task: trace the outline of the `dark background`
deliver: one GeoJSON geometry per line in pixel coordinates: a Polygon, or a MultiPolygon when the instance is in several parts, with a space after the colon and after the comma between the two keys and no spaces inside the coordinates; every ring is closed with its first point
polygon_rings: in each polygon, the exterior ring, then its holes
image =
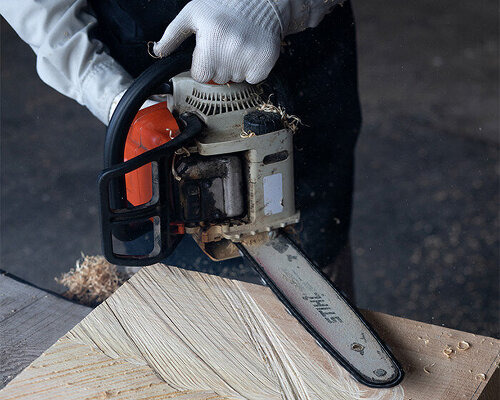
{"type": "MultiPolygon", "coordinates": [[[[363,130],[357,150],[355,206],[352,233],[357,301],[359,306],[400,316],[491,336],[499,337],[499,69],[499,26],[497,1],[402,0],[354,0],[358,38],[360,92],[364,116],[363,130]]],[[[97,254],[101,253],[98,227],[96,177],[101,168],[104,127],[79,105],[50,89],[37,78],[34,55],[2,19],[1,30],[1,230],[0,267],[39,286],[61,292],[65,289],[55,283],[54,278],[73,266],[80,253],[97,254]]]]}

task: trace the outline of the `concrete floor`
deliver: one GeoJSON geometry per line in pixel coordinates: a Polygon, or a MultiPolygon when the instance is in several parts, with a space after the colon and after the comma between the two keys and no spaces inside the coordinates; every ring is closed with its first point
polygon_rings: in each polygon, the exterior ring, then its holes
{"type": "MultiPolygon", "coordinates": [[[[382,3],[365,0],[354,0],[358,29],[360,91],[364,115],[364,128],[358,144],[355,205],[352,232],[358,305],[371,309],[486,335],[499,336],[499,238],[498,234],[499,150],[498,5],[492,0],[480,2],[389,0],[382,3]]],[[[0,267],[37,285],[59,291],[63,290],[53,279],[73,266],[80,253],[96,254],[101,252],[98,227],[96,177],[101,168],[104,127],[84,109],[45,86],[36,76],[34,54],[15,35],[6,23],[1,21],[1,216],[0,267]]]]}
{"type": "Polygon", "coordinates": [[[407,1],[389,0],[383,3],[364,0],[354,0],[354,5],[357,16],[360,90],[364,117],[363,132],[358,144],[355,204],[352,234],[355,257],[355,278],[359,305],[410,318],[488,335],[498,335],[499,299],[499,111],[499,36],[498,3],[490,0],[479,3],[448,1],[407,1]]]}

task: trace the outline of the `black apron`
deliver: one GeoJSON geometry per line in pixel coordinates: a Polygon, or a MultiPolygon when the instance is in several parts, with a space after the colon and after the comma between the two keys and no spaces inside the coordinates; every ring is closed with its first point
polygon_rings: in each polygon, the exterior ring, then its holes
{"type": "MultiPolygon", "coordinates": [[[[357,72],[354,22],[350,3],[346,1],[342,7],[337,7],[327,15],[318,27],[286,37],[282,53],[274,69],[287,81],[292,96],[293,112],[300,117],[305,124],[295,136],[296,204],[301,213],[301,223],[295,227],[296,237],[307,254],[319,265],[324,267],[332,264],[348,242],[352,203],[354,158],[354,148],[360,128],[361,118],[357,87],[357,72]]],[[[159,41],[165,29],[188,1],[184,0],[95,0],[90,2],[99,23],[95,36],[109,48],[110,53],[134,78],[155,61],[147,52],[147,41],[159,41]]],[[[234,276],[242,266],[240,258],[217,263],[211,261],[194,245],[194,241],[185,239],[165,262],[185,267],[197,266],[206,271],[234,276]]],[[[345,270],[338,272],[344,282],[338,282],[346,291],[350,291],[351,265],[344,265],[345,270]]],[[[193,37],[182,44],[178,51],[192,51],[195,42],[193,37]]]]}

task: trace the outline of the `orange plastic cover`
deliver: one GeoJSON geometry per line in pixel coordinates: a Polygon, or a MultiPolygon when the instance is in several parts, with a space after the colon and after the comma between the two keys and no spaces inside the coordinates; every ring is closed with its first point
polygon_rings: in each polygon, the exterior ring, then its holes
{"type": "MultiPolygon", "coordinates": [[[[169,141],[179,134],[180,131],[177,123],[171,112],[168,110],[166,102],[162,102],[139,111],[136,116],[129,130],[125,145],[124,158],[125,162],[145,152],[161,145],[169,141]]],[[[150,164],[144,166],[125,175],[126,188],[128,201],[135,206],[141,205],[150,201],[152,196],[152,168],[150,164]]]]}

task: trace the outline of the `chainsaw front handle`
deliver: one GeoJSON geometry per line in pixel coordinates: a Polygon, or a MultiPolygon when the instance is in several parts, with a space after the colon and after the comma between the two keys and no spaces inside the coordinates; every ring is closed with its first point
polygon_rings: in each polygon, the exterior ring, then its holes
{"type": "MultiPolygon", "coordinates": [[[[132,84],[119,102],[108,126],[106,136],[104,148],[104,169],[110,168],[123,162],[125,145],[129,129],[142,104],[163,84],[169,81],[172,77],[190,69],[191,61],[191,54],[183,53],[179,53],[160,60],[155,63],[145,70],[132,84]]],[[[113,184],[111,192],[111,200],[113,208],[121,208],[126,202],[126,198],[125,181],[123,180],[113,184]]]]}
{"type": "Polygon", "coordinates": [[[125,93],[115,109],[107,130],[104,148],[104,169],[99,178],[100,206],[103,250],[107,259],[114,264],[144,266],[162,260],[172,252],[181,236],[176,237],[171,233],[170,220],[171,213],[170,206],[170,162],[174,152],[201,132],[201,121],[192,114],[181,115],[181,133],[169,142],[132,159],[124,163],[125,145],[130,127],[143,103],[173,77],[191,68],[191,54],[178,53],[158,61],[145,70],[133,83],[125,93]],[[151,165],[155,173],[152,185],[153,196],[148,203],[132,207],[127,200],[125,180],[125,174],[147,164],[151,165]],[[115,249],[116,240],[124,242],[139,238],[148,231],[153,233],[153,248],[149,254],[134,255],[118,254],[115,249]]]}
{"type": "Polygon", "coordinates": [[[175,247],[178,238],[171,231],[170,188],[172,176],[170,172],[172,156],[177,149],[183,146],[199,134],[202,129],[202,123],[194,114],[186,113],[181,115],[180,119],[184,126],[179,135],[168,142],[136,157],[126,162],[122,162],[101,172],[98,183],[99,187],[102,237],[104,255],[109,262],[119,265],[145,266],[161,261],[169,255],[175,247]],[[114,207],[112,203],[112,191],[117,181],[123,181],[126,174],[150,163],[155,171],[155,178],[152,182],[152,198],[148,203],[137,206],[114,207]],[[115,251],[113,236],[124,241],[136,238],[145,233],[140,228],[149,223],[153,223],[153,248],[149,254],[137,255],[120,254],[115,251]],[[138,227],[135,232],[133,226],[138,227]]]}

